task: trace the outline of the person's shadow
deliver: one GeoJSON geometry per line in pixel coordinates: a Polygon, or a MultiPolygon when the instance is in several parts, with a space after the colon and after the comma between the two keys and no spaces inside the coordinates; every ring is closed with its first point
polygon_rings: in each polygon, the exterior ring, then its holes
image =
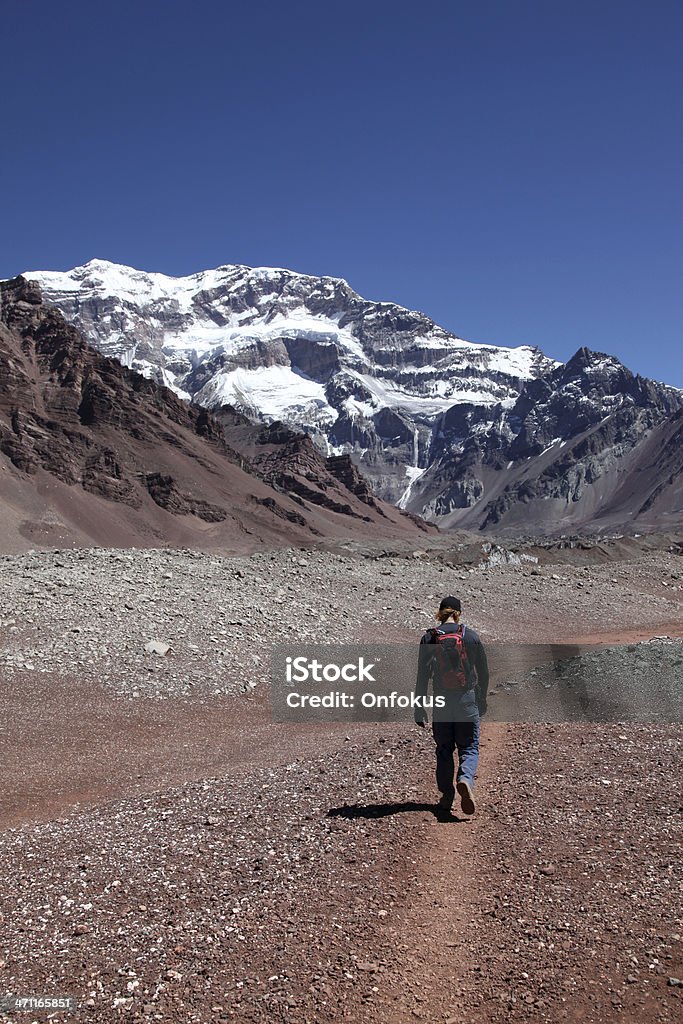
{"type": "Polygon", "coordinates": [[[328,818],[340,817],[352,820],[361,818],[368,819],[377,819],[401,813],[422,812],[430,812],[441,823],[465,823],[470,818],[459,818],[451,812],[440,809],[436,804],[423,802],[409,801],[379,804],[365,804],[346,805],[329,809],[327,813],[328,818]]]}

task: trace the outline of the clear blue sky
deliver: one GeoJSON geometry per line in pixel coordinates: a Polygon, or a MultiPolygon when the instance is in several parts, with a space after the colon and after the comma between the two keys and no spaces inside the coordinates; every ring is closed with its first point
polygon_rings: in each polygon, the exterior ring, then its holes
{"type": "Polygon", "coordinates": [[[95,257],[180,275],[224,263],[276,266],[346,278],[362,295],[419,308],[464,338],[504,344],[534,343],[556,358],[567,359],[581,344],[614,353],[637,372],[683,386],[682,195],[683,4],[678,0],[470,0],[391,0],[235,3],[177,0],[118,0],[114,3],[25,0],[3,8],[0,278],[29,269],[66,269],[95,257]]]}

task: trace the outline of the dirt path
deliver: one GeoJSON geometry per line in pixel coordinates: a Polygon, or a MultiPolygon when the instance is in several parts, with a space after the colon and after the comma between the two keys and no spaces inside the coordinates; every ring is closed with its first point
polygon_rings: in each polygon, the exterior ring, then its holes
{"type": "Polygon", "coordinates": [[[664,621],[653,626],[637,628],[628,628],[624,631],[608,630],[601,630],[576,636],[572,642],[579,645],[600,644],[611,644],[634,643],[651,640],[654,636],[665,636],[674,639],[683,637],[683,617],[673,620],[664,621]]]}
{"type": "MultiPolygon", "coordinates": [[[[451,822],[433,820],[423,849],[416,851],[415,875],[408,880],[410,894],[398,914],[398,944],[401,954],[401,969],[391,981],[394,999],[384,1002],[376,1024],[399,1024],[412,1019],[431,1021],[461,1021],[460,1010],[463,988],[476,964],[477,954],[474,948],[473,923],[484,900],[480,843],[481,821],[486,819],[491,790],[490,778],[505,758],[509,726],[494,724],[482,729],[481,756],[476,791],[479,810],[472,819],[461,813],[456,802],[451,822]]],[[[425,780],[426,792],[434,792],[429,780],[425,780]]]]}

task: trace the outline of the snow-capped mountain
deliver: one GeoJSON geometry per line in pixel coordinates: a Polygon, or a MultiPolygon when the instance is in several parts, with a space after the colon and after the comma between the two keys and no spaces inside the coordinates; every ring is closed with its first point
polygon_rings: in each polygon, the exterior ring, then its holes
{"type": "Polygon", "coordinates": [[[310,434],[329,453],[355,451],[358,459],[391,448],[398,466],[380,488],[397,501],[410,477],[425,465],[424,452],[431,439],[432,423],[452,406],[466,402],[485,407],[512,405],[524,383],[551,369],[556,364],[531,347],[508,348],[476,344],[454,337],[424,315],[389,303],[364,301],[343,279],[311,277],[286,270],[227,266],[182,278],[142,272],[96,259],[69,272],[31,272],[23,275],[39,283],[46,301],[60,308],[100,351],[170,387],[179,395],[213,410],[227,404],[246,414],[268,421],[281,420],[310,434]]]}
{"type": "Polygon", "coordinates": [[[216,412],[226,405],[264,422],[280,421],[307,433],[326,455],[349,453],[382,498],[447,525],[481,526],[519,521],[515,507],[532,502],[543,527],[597,515],[616,484],[582,502],[589,484],[603,476],[602,463],[619,464],[644,435],[683,406],[681,392],[634,377],[615,359],[582,349],[565,367],[528,345],[515,348],[478,344],[455,337],[423,314],[391,303],[364,300],[342,279],[309,276],[282,269],[225,266],[179,279],[96,260],[67,272],[29,272],[25,276],[39,283],[46,301],[58,307],[100,351],[172,388],[180,396],[216,412]],[[566,457],[580,437],[622,420],[628,437],[582,475],[566,471],[566,457]]]}

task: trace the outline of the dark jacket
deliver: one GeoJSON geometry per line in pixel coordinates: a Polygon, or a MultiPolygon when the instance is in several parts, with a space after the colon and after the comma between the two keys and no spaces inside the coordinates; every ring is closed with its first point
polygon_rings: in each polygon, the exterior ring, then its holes
{"type": "MultiPolygon", "coordinates": [[[[434,712],[434,716],[447,721],[448,711],[453,712],[453,721],[471,720],[486,712],[487,704],[487,694],[489,682],[489,671],[484,645],[476,632],[465,624],[463,638],[472,675],[471,686],[467,689],[460,691],[445,691],[440,688],[438,666],[435,655],[436,651],[434,629],[428,629],[420,640],[420,653],[415,693],[421,696],[426,696],[431,681],[434,694],[445,694],[448,702],[447,712],[434,712]]],[[[451,622],[447,622],[438,627],[448,633],[454,633],[459,629],[461,624],[451,622]]],[[[426,713],[420,708],[415,708],[415,721],[426,720],[426,713]]]]}

